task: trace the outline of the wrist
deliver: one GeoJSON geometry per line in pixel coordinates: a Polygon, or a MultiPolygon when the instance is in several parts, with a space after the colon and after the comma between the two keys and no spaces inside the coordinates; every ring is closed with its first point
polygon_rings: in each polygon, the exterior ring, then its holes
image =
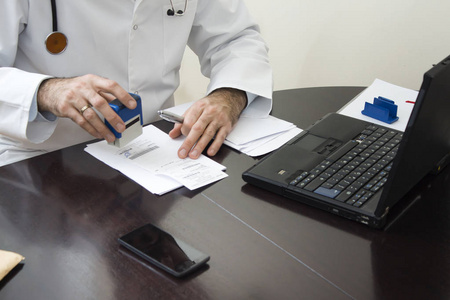
{"type": "Polygon", "coordinates": [[[247,97],[247,93],[241,90],[233,88],[220,88],[218,89],[213,91],[210,95],[219,96],[224,99],[227,99],[228,102],[237,108],[240,112],[244,109],[246,108],[248,101],[247,97]]]}
{"type": "Polygon", "coordinates": [[[43,101],[47,96],[48,93],[50,89],[51,81],[54,79],[52,78],[48,78],[44,80],[43,80],[39,86],[38,89],[36,98],[37,102],[37,107],[39,112],[46,111],[48,111],[48,108],[47,110],[44,104],[43,106],[44,101],[43,101]]]}

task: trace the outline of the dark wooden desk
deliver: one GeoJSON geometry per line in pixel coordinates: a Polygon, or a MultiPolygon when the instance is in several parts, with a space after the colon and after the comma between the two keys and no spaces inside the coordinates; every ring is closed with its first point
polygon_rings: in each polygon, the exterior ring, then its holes
{"type": "MultiPolygon", "coordinates": [[[[406,196],[401,206],[394,210],[385,230],[375,230],[247,185],[241,178],[241,173],[255,163],[254,159],[225,147],[213,158],[227,167],[228,178],[193,192],[183,188],[162,196],[155,196],[83,151],[84,144],[69,148],[0,168],[0,249],[18,252],[26,257],[25,262],[11,272],[0,284],[0,299],[281,299],[450,299],[450,167],[436,177],[427,177],[406,196]],[[208,267],[184,279],[177,279],[144,263],[118,246],[117,237],[148,222],[154,223],[212,255],[208,267]],[[401,207],[409,208],[401,214],[401,207]]],[[[336,111],[363,88],[331,87],[291,90],[275,92],[273,115],[291,121],[304,128],[326,113],[336,111]]],[[[172,126],[162,121],[155,124],[165,131],[172,126]]]]}

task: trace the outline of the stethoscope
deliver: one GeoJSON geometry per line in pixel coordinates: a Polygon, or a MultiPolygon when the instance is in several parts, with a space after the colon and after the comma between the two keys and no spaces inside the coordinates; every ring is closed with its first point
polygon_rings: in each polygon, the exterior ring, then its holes
{"type": "Polygon", "coordinates": [[[56,5],[55,0],[51,0],[52,16],[52,20],[53,32],[48,35],[45,40],[45,43],[47,51],[52,54],[59,54],[63,52],[67,48],[68,40],[66,36],[62,33],[58,31],[57,16],[56,5]]]}
{"type": "MultiPolygon", "coordinates": [[[[56,4],[56,0],[51,0],[52,16],[52,23],[53,31],[46,37],[45,42],[46,48],[48,52],[55,55],[64,52],[67,47],[68,43],[68,39],[67,39],[66,35],[58,31],[58,26],[56,4]]],[[[167,16],[183,16],[185,13],[187,8],[188,0],[185,0],[185,5],[183,10],[175,10],[172,0],[170,2],[172,8],[167,11],[167,16]]]]}
{"type": "Polygon", "coordinates": [[[183,10],[179,10],[175,11],[175,10],[172,0],[170,0],[170,3],[172,8],[167,11],[167,15],[170,16],[183,16],[185,13],[187,8],[188,0],[185,0],[185,5],[183,10]]]}

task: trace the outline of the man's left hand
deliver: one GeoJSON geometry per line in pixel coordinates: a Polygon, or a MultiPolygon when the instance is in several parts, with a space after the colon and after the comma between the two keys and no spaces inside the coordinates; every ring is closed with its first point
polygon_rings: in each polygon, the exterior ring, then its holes
{"type": "Polygon", "coordinates": [[[185,112],[183,124],[175,124],[174,128],[168,133],[171,138],[176,138],[182,134],[186,136],[185,140],[178,151],[178,156],[183,159],[188,156],[193,159],[197,159],[212,139],[214,139],[207,151],[208,156],[214,156],[218,151],[226,138],[238,120],[242,110],[246,107],[247,101],[246,93],[240,90],[229,88],[221,88],[196,102],[185,112]]]}

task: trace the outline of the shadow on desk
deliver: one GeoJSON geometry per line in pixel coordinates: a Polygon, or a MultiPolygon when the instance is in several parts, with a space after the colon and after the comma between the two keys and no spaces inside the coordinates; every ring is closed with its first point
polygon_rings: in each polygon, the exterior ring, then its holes
{"type": "Polygon", "coordinates": [[[23,268],[25,263],[21,262],[6,275],[0,282],[0,293],[3,288],[3,287],[7,285],[7,283],[14,279],[14,278],[23,268]]]}
{"type": "MultiPolygon", "coordinates": [[[[450,284],[450,272],[448,263],[450,259],[450,234],[448,230],[450,226],[450,187],[448,183],[450,178],[450,168],[446,168],[440,175],[428,175],[417,185],[391,210],[386,226],[381,230],[371,228],[367,226],[321,210],[296,201],[279,196],[248,184],[242,186],[241,191],[252,198],[256,198],[298,215],[298,219],[307,218],[312,221],[300,221],[296,224],[303,224],[304,228],[298,228],[300,233],[315,227],[324,229],[331,227],[336,229],[321,235],[333,239],[340,235],[336,230],[363,240],[367,242],[371,273],[372,286],[379,287],[373,290],[376,299],[443,299],[450,284]],[[422,285],[428,286],[425,290],[422,285]]],[[[341,278],[358,277],[358,268],[350,267],[359,265],[353,261],[350,247],[342,245],[336,245],[336,249],[327,251],[330,257],[319,260],[304,253],[297,253],[300,259],[313,269],[319,269],[333,261],[333,252],[350,251],[345,255],[339,255],[339,267],[335,270],[327,269],[329,279],[339,274],[335,282],[344,287],[346,283],[340,283],[341,278]]],[[[300,241],[284,243],[283,247],[298,248],[300,241]]],[[[286,235],[291,235],[295,240],[295,229],[286,229],[286,235]]],[[[362,290],[358,293],[363,294],[367,292],[362,290]]],[[[317,249],[322,254],[324,249],[317,249]]],[[[363,256],[365,251],[361,248],[363,256]]]]}
{"type": "MultiPolygon", "coordinates": [[[[421,210],[418,217],[420,218],[420,214],[428,214],[430,201],[439,203],[439,199],[445,200],[449,193],[447,183],[450,176],[450,166],[438,175],[429,175],[423,179],[396,204],[390,211],[386,224],[380,231],[388,232],[392,231],[408,222],[408,226],[414,225],[419,227],[421,224],[415,220],[411,220],[406,217],[413,210],[417,207],[425,206],[425,210],[421,210]]],[[[358,228],[363,228],[362,232],[376,232],[380,230],[376,229],[371,229],[365,225],[344,218],[287,198],[277,195],[247,183],[242,186],[241,190],[243,193],[282,208],[289,210],[305,217],[316,219],[318,221],[338,228],[353,234],[359,234],[358,228]],[[266,196],[270,193],[271,197],[266,196]]],[[[439,222],[440,219],[429,218],[433,221],[439,222]]],[[[450,225],[450,224],[435,224],[438,226],[450,225]]],[[[439,213],[439,210],[432,213],[439,213]]]]}

